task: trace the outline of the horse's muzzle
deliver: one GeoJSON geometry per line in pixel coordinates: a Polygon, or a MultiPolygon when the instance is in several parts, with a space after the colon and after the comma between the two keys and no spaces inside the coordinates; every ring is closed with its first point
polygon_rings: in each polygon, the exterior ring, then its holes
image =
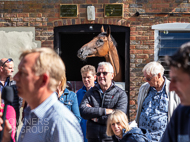
{"type": "Polygon", "coordinates": [[[87,57],[83,56],[83,49],[79,49],[77,53],[77,57],[81,59],[81,60],[85,60],[86,58],[87,57]]]}

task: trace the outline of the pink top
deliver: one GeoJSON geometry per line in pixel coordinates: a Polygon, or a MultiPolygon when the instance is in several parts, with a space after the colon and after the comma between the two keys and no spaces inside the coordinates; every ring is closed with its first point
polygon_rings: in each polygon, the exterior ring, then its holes
{"type": "MultiPolygon", "coordinates": [[[[9,105],[8,104],[7,109],[6,118],[9,122],[12,127],[12,132],[11,136],[13,140],[13,142],[15,142],[15,138],[16,128],[16,113],[13,107],[9,105]]],[[[1,104],[1,107],[4,107],[4,104],[1,104]]],[[[0,112],[3,112],[3,109],[1,109],[0,112]]]]}

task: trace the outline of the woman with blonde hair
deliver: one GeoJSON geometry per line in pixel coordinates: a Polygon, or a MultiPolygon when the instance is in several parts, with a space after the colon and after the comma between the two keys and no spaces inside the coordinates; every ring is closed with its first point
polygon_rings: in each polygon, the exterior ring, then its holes
{"type": "Polygon", "coordinates": [[[119,110],[115,110],[114,112],[109,115],[107,122],[107,130],[106,132],[108,136],[112,136],[113,141],[116,142],[147,142],[151,141],[151,139],[150,135],[147,130],[144,130],[143,128],[143,132],[140,128],[136,127],[131,128],[128,122],[128,121],[127,117],[125,113],[119,110]],[[146,134],[142,133],[145,132],[146,134]]]}
{"type": "Polygon", "coordinates": [[[80,124],[81,118],[79,110],[77,96],[75,92],[74,94],[74,92],[67,89],[66,86],[66,79],[65,75],[59,83],[59,86],[57,88],[57,90],[56,90],[59,101],[65,105],[69,110],[71,110],[78,120],[80,124]]]}

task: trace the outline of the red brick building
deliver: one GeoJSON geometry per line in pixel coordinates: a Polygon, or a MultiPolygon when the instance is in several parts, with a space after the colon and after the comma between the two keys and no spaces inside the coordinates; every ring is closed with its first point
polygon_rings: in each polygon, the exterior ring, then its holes
{"type": "Polygon", "coordinates": [[[190,9],[190,0],[33,0],[29,1],[29,0],[16,1],[12,0],[13,1],[0,1],[0,27],[35,27],[35,40],[41,41],[41,47],[47,47],[54,48],[54,28],[56,27],[73,25],[94,24],[104,24],[127,27],[130,29],[130,57],[129,55],[130,61],[129,67],[130,73],[130,107],[129,111],[131,120],[134,120],[136,113],[138,91],[143,82],[142,77],[143,79],[142,69],[145,64],[151,61],[160,59],[167,53],[171,50],[173,51],[178,47],[173,47],[172,43],[174,39],[179,37],[174,34],[174,38],[170,39],[170,45],[165,46],[165,41],[169,35],[168,33],[178,33],[176,34],[187,33],[187,36],[180,39],[180,41],[187,42],[189,37],[188,38],[190,15],[189,11],[190,9]],[[104,17],[104,10],[105,4],[112,4],[115,3],[120,3],[124,4],[124,8],[123,17],[104,17]],[[78,17],[74,18],[60,18],[60,4],[78,4],[78,17]],[[91,21],[87,20],[87,6],[95,6],[95,20],[91,21]],[[163,51],[162,48],[167,50],[163,51]]]}

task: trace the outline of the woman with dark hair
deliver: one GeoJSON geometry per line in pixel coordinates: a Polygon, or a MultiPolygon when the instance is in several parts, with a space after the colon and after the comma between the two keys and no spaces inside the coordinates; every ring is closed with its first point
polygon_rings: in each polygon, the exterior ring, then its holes
{"type": "Polygon", "coordinates": [[[69,91],[66,87],[66,78],[62,78],[61,82],[60,80],[59,86],[58,86],[56,91],[58,96],[59,101],[65,105],[68,109],[72,111],[78,120],[80,124],[81,118],[79,110],[77,97],[76,93],[72,92],[74,91],[69,91]]]}
{"type": "Polygon", "coordinates": [[[107,122],[107,130],[106,132],[108,136],[112,136],[113,141],[116,142],[147,142],[151,141],[151,138],[149,134],[146,130],[142,129],[144,130],[142,131],[140,128],[134,127],[132,128],[129,126],[127,117],[125,113],[119,110],[117,110],[115,111],[109,115],[107,122]],[[143,133],[143,132],[144,131],[146,134],[143,133]]]}

